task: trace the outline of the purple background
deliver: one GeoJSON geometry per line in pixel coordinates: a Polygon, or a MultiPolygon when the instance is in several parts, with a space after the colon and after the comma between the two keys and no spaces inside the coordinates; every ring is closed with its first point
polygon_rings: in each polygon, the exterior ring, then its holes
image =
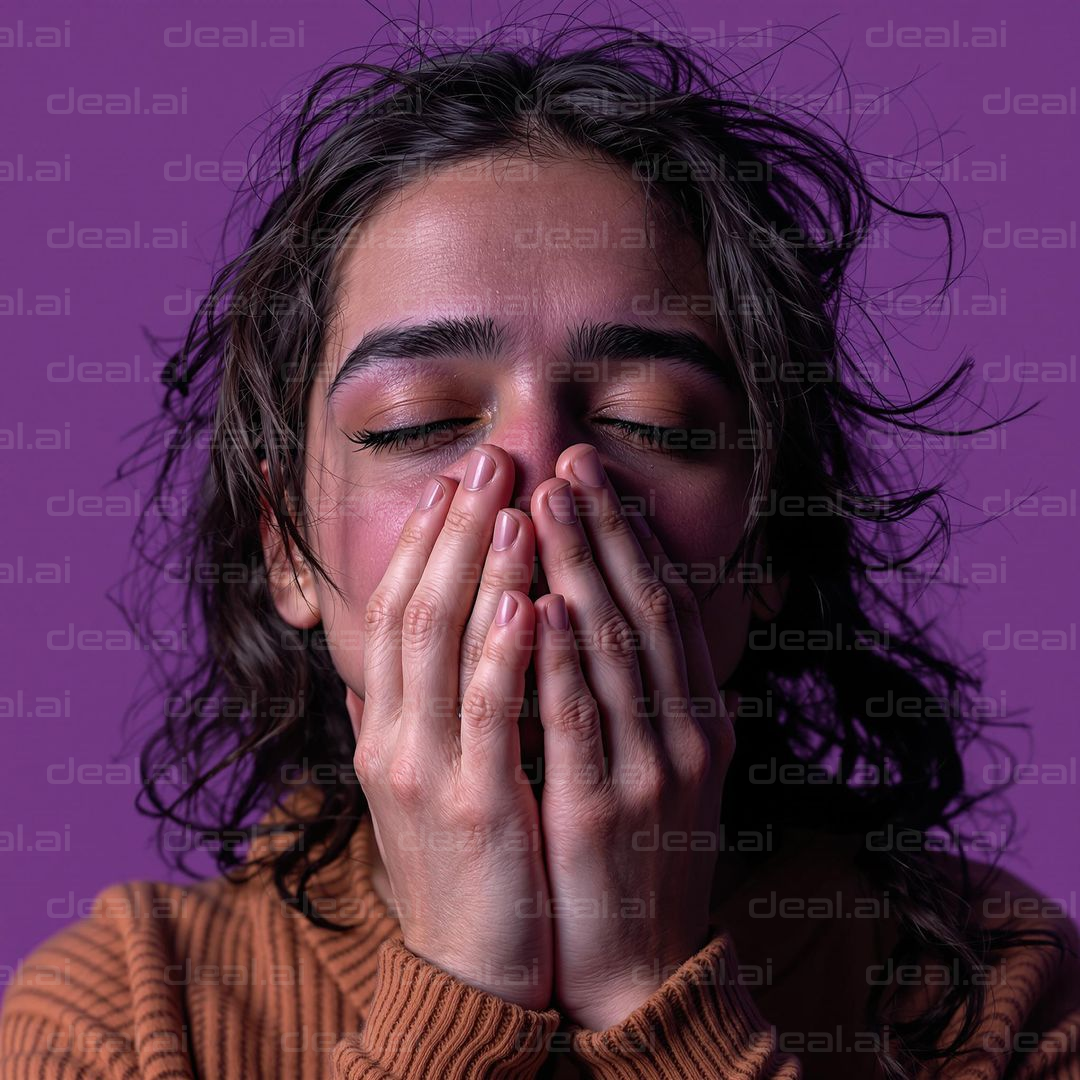
{"type": "MultiPolygon", "coordinates": [[[[67,567],[62,584],[3,583],[0,790],[0,988],[12,981],[19,957],[82,911],[99,889],[117,880],[170,877],[148,843],[152,824],[135,813],[138,740],[121,743],[120,719],[144,668],[145,653],[49,648],[52,630],[120,630],[124,623],[103,595],[124,570],[133,517],[50,513],[73,497],[135,495],[133,487],[103,487],[127,447],[120,435],[155,408],[159,393],[141,323],[160,335],[178,335],[207,284],[234,182],[214,178],[241,169],[263,113],[335,52],[367,43],[383,21],[359,3],[233,3],[165,3],[6,7],[0,21],[0,65],[5,115],[0,206],[6,255],[0,277],[5,390],[0,411],[0,456],[9,524],[3,533],[0,574],[10,574],[22,558],[24,579],[45,562],[67,567]],[[135,228],[146,244],[158,227],[177,230],[180,248],[114,249],[49,245],[71,228],[135,228]],[[178,95],[181,115],[64,114],[71,94],[139,94],[145,110],[156,93],[178,95]],[[254,44],[222,48],[222,27],[252,27],[254,44]],[[70,782],[72,764],[87,781],[115,762],[127,768],[114,782],[70,782]],[[45,295],[62,297],[64,314],[31,313],[45,295]],[[277,26],[291,29],[294,48],[269,47],[277,26]],[[103,363],[126,365],[127,381],[105,382],[103,363]],[[58,27],[62,48],[41,48],[42,27],[58,27]],[[45,716],[42,698],[60,698],[63,716],[45,716]],[[55,183],[41,179],[51,160],[66,173],[55,183]],[[44,449],[49,429],[59,431],[63,449],[44,449]]],[[[941,374],[966,350],[977,359],[974,391],[999,410],[1045,398],[1033,415],[1008,429],[1007,444],[960,451],[956,490],[966,502],[965,522],[1035,493],[1017,514],[957,537],[948,575],[985,579],[964,589],[945,588],[944,626],[961,649],[974,653],[987,644],[987,696],[1029,711],[1033,737],[1006,740],[1030,766],[1010,795],[1023,828],[1006,851],[1005,863],[1076,914],[1078,789],[1074,733],[1078,682],[1075,638],[1076,468],[1076,169],[1079,148],[1074,8],[1044,2],[1038,11],[996,1],[943,14],[938,3],[908,3],[902,17],[872,5],[707,0],[680,6],[682,23],[697,40],[736,39],[741,28],[766,27],[765,35],[732,49],[734,63],[765,61],[753,76],[781,96],[814,95],[826,100],[824,114],[872,154],[904,153],[930,173],[908,184],[906,206],[957,204],[967,236],[969,272],[953,293],[955,307],[904,328],[911,343],[893,342],[916,388],[941,374]],[[843,56],[857,109],[845,112],[826,46],[843,56]],[[814,22],[820,35],[767,60],[795,30],[814,22]],[[1052,648],[1063,632],[1068,649],[1052,648]]],[[[469,37],[468,27],[500,22],[498,7],[478,1],[422,8],[421,19],[469,37]]],[[[869,284],[884,288],[933,269],[912,260],[923,244],[900,236],[876,266],[869,284]]],[[[652,17],[635,6],[578,7],[579,16],[605,22],[613,10],[630,26],[655,29],[652,17]]],[[[937,283],[926,281],[905,294],[930,294],[937,283]]]]}

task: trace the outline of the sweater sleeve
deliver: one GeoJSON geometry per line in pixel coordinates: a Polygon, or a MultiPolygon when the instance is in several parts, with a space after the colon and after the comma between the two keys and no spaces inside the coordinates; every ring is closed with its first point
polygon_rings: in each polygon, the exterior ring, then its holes
{"type": "Polygon", "coordinates": [[[454,1080],[477,1077],[499,1080],[531,1080],[543,1065],[560,1018],[557,1010],[531,1011],[467,984],[411,952],[399,939],[390,939],[381,946],[375,988],[361,1033],[344,1037],[335,1045],[332,1056],[332,1080],[454,1080]]]}
{"type": "Polygon", "coordinates": [[[776,1031],[761,1015],[745,987],[727,974],[739,970],[731,934],[723,932],[678,968],[655,992],[623,1022],[598,1033],[570,1023],[566,1029],[575,1055],[590,1076],[603,1080],[630,1080],[702,1076],[748,1080],[795,1080],[803,1075],[799,1058],[778,1049],[776,1031]]]}

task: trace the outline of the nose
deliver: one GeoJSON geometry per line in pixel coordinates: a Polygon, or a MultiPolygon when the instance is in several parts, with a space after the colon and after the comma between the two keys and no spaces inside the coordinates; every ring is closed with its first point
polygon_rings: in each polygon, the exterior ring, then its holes
{"type": "Polygon", "coordinates": [[[583,440],[584,433],[580,425],[571,417],[556,408],[540,410],[523,407],[508,415],[492,429],[488,441],[502,448],[512,460],[514,468],[514,482],[511,499],[508,505],[530,516],[532,495],[539,485],[554,476],[559,457],[568,447],[583,440]]]}

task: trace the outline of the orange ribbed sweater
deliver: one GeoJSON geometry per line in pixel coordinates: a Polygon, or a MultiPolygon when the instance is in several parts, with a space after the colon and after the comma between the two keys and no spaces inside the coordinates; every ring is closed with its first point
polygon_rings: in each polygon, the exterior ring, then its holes
{"type": "MultiPolygon", "coordinates": [[[[350,850],[310,884],[314,909],[336,923],[349,923],[348,933],[322,930],[282,903],[266,869],[238,885],[221,877],[184,885],[132,881],[99,892],[92,915],[53,934],[21,964],[0,1010],[0,1079],[149,1080],[208,1078],[326,1080],[573,1077],[626,1078],[867,1078],[876,1076],[874,1040],[861,1013],[871,982],[894,979],[915,1004],[932,999],[947,973],[890,971],[886,962],[896,934],[885,897],[865,888],[852,864],[856,841],[800,833],[714,906],[713,940],[685,963],[633,1015],[603,1033],[581,1029],[552,1010],[531,1012],[464,983],[407,950],[398,923],[372,886],[374,836],[367,818],[353,836],[350,850]]],[[[1001,874],[985,911],[1016,910],[1031,927],[1053,927],[1067,935],[1074,955],[1036,948],[1011,949],[987,975],[988,1006],[971,1055],[956,1059],[938,1076],[1026,1080],[1080,1078],[1080,968],[1075,924],[1018,879],[1001,874]]],[[[301,788],[263,819],[278,822],[311,793],[301,788]]],[[[253,843],[248,862],[270,850],[271,836],[253,843]]]]}

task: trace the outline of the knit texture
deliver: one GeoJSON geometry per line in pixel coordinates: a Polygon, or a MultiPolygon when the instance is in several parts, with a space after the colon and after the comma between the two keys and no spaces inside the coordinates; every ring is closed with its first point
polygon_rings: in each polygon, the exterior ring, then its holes
{"type": "MultiPolygon", "coordinates": [[[[552,1010],[529,1011],[461,981],[406,949],[398,922],[373,887],[371,873],[377,851],[369,818],[364,818],[346,854],[309,883],[314,911],[349,928],[345,934],[319,928],[281,899],[264,867],[238,885],[222,876],[186,885],[128,881],[100,891],[91,915],[53,934],[20,964],[0,1008],[0,1080],[283,1078],[299,1080],[462,1080],[481,1077],[628,1080],[876,1078],[876,1042],[862,1014],[870,984],[890,976],[886,962],[897,932],[884,900],[865,887],[853,866],[854,841],[802,833],[714,904],[712,938],[631,1015],[604,1032],[587,1031],[552,1010]]],[[[1080,1079],[1080,979],[1076,927],[1056,905],[1004,874],[992,894],[1025,915],[1023,925],[1065,933],[1073,953],[1027,946],[1009,951],[992,970],[983,1024],[966,1053],[933,1075],[984,1080],[1080,1079]]],[[[299,789],[263,819],[278,823],[313,805],[311,789],[299,789]]],[[[914,1008],[939,993],[932,974],[903,992],[914,1008]]],[[[251,845],[249,864],[290,839],[270,836],[251,845]]]]}

